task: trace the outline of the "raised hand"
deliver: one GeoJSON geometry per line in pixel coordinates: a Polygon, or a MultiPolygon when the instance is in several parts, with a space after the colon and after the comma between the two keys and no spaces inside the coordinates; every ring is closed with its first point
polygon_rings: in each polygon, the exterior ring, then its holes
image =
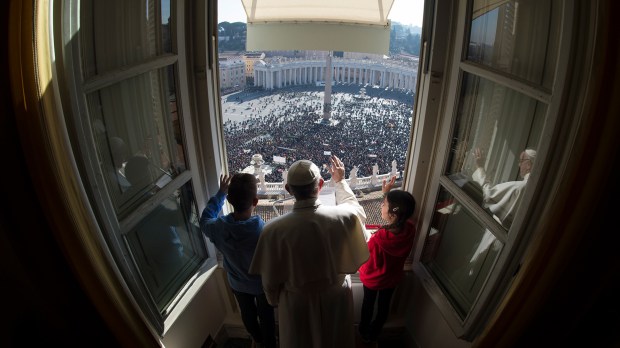
{"type": "Polygon", "coordinates": [[[475,148],[474,151],[474,157],[477,167],[483,167],[484,160],[484,156],[482,150],[479,148],[475,148]]]}
{"type": "Polygon", "coordinates": [[[392,176],[389,181],[389,182],[385,179],[383,179],[382,186],[382,190],[383,194],[387,194],[392,188],[395,182],[396,178],[396,176],[392,176]]]}
{"type": "Polygon", "coordinates": [[[342,161],[336,156],[332,155],[330,159],[331,163],[329,167],[329,171],[332,177],[332,180],[336,183],[340,182],[344,177],[345,173],[344,165],[342,161]]]}
{"type": "Polygon", "coordinates": [[[227,193],[228,188],[230,184],[232,177],[232,176],[221,174],[220,176],[219,191],[223,193],[227,193]]]}

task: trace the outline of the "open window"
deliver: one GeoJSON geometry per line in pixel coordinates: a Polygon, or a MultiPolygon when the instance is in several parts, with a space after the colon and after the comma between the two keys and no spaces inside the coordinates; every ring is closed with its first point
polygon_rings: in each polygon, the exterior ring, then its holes
{"type": "Polygon", "coordinates": [[[436,178],[430,186],[431,196],[425,203],[424,243],[417,257],[420,261],[416,269],[425,282],[428,290],[459,337],[472,338],[504,292],[520,264],[523,247],[528,240],[524,227],[532,213],[540,176],[544,171],[550,139],[548,135],[560,120],[554,107],[554,91],[561,89],[560,53],[568,44],[559,37],[560,28],[565,22],[567,8],[557,1],[463,1],[458,9],[457,33],[445,115],[437,153],[436,178]]]}
{"type": "Polygon", "coordinates": [[[187,285],[210,256],[198,225],[198,208],[196,199],[203,186],[192,173],[199,164],[190,161],[194,134],[183,127],[191,113],[182,107],[188,97],[180,91],[185,79],[179,77],[179,39],[184,37],[183,14],[177,12],[181,7],[173,0],[120,1],[65,1],[63,13],[66,29],[57,49],[64,56],[65,76],[72,93],[69,97],[72,108],[66,119],[81,176],[101,229],[101,237],[106,243],[128,287],[153,326],[162,335],[165,320],[173,310],[187,285]]]}

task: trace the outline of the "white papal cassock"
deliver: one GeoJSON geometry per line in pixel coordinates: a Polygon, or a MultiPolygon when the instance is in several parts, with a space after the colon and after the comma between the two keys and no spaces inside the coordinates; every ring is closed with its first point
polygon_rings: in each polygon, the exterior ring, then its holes
{"type": "Polygon", "coordinates": [[[292,212],[270,220],[266,225],[260,237],[249,272],[261,274],[263,285],[268,301],[278,309],[280,348],[305,348],[354,347],[353,304],[350,277],[369,257],[365,236],[365,212],[345,180],[335,184],[335,206],[326,206],[317,198],[295,202],[292,212]]]}

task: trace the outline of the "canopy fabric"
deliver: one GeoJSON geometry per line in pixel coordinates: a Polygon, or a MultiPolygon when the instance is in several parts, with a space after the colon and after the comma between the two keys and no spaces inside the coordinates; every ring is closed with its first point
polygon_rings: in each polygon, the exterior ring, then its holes
{"type": "Polygon", "coordinates": [[[391,21],[387,18],[394,0],[241,0],[247,17],[247,33],[246,50],[250,51],[273,50],[313,50],[359,52],[383,54],[388,54],[389,48],[391,21]]]}
{"type": "Polygon", "coordinates": [[[358,25],[315,23],[274,23],[270,24],[247,24],[246,50],[251,51],[305,50],[358,52],[387,55],[389,51],[390,33],[390,27],[374,27],[358,25]]]}
{"type": "Polygon", "coordinates": [[[384,26],[388,25],[388,15],[392,7],[394,0],[241,0],[247,16],[247,23],[288,22],[327,22],[363,24],[384,26]]]}

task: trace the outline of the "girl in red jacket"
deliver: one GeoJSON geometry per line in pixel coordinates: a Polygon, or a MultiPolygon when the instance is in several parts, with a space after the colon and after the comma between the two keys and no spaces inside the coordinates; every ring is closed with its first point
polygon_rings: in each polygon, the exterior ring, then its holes
{"type": "Polygon", "coordinates": [[[384,196],[381,208],[381,217],[386,223],[377,230],[368,240],[368,245],[370,256],[367,262],[360,267],[359,276],[363,286],[364,292],[359,329],[362,339],[366,343],[376,340],[386,321],[389,313],[391,299],[395,289],[402,279],[404,272],[404,263],[412,248],[416,230],[412,218],[415,208],[415,200],[411,193],[401,190],[391,191],[396,178],[392,177],[389,182],[383,181],[382,189],[384,196]],[[375,303],[378,296],[377,316],[372,320],[375,303]]]}

